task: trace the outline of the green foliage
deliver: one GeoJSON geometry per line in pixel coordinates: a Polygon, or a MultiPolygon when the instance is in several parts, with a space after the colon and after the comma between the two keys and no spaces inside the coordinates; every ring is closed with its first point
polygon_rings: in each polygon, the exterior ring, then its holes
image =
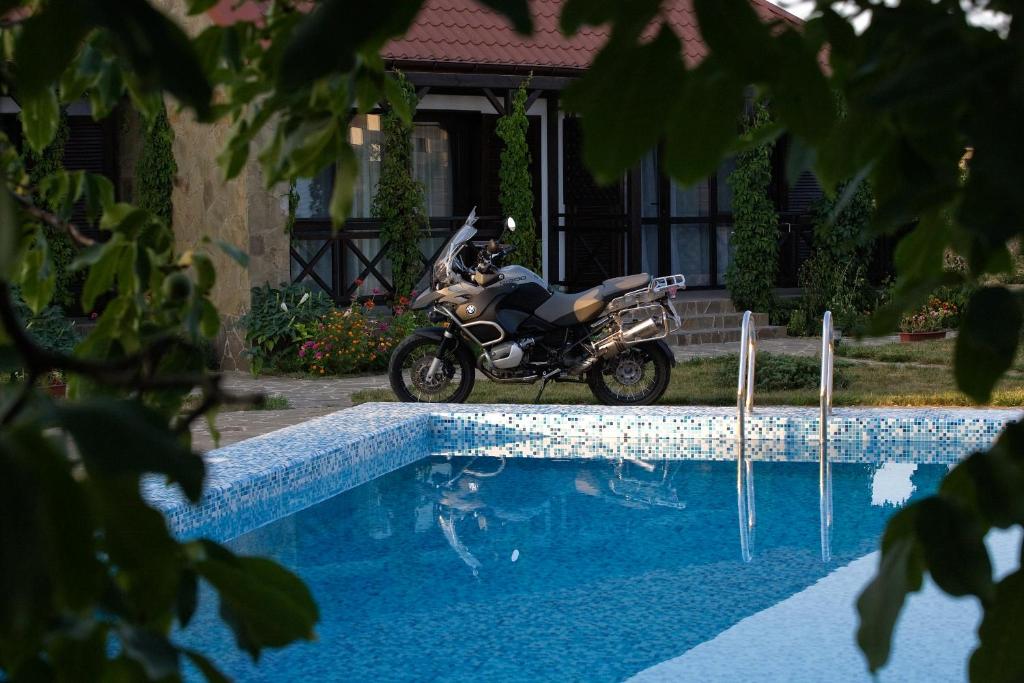
{"type": "Polygon", "coordinates": [[[426,324],[425,317],[420,313],[398,308],[390,319],[373,318],[370,313],[375,307],[371,300],[360,305],[355,303],[344,311],[332,311],[312,324],[298,326],[306,339],[296,351],[298,368],[315,376],[330,375],[341,375],[373,371],[382,371],[387,368],[391,350],[415,329],[426,324]]]}
{"type": "MultiPolygon", "coordinates": [[[[758,353],[756,359],[755,390],[761,392],[787,391],[804,389],[809,390],[815,389],[819,386],[820,372],[820,360],[816,357],[758,353]]],[[[723,361],[715,367],[720,381],[729,386],[736,385],[739,363],[739,355],[730,355],[727,362],[723,361]]],[[[843,372],[845,365],[841,363],[834,368],[834,387],[838,389],[849,387],[849,380],[843,372]]]]}
{"type": "Polygon", "coordinates": [[[835,326],[847,333],[859,333],[866,323],[866,317],[875,303],[870,298],[871,289],[866,281],[863,270],[858,267],[854,261],[836,261],[826,250],[818,250],[800,267],[799,282],[803,292],[800,302],[801,317],[797,319],[805,324],[802,331],[794,314],[790,321],[790,329],[801,336],[820,334],[822,314],[827,310],[832,310],[835,326]]]}
{"type": "MultiPolygon", "coordinates": [[[[74,288],[82,282],[83,274],[71,272],[69,267],[75,255],[75,249],[71,240],[65,232],[44,224],[44,233],[56,276],[54,300],[62,306],[72,306],[74,288]]],[[[24,151],[25,163],[29,170],[29,184],[37,189],[44,179],[62,169],[65,149],[70,133],[66,111],[62,111],[55,137],[40,154],[27,147],[24,151]]]]}
{"type": "MultiPolygon", "coordinates": [[[[736,166],[727,179],[733,194],[734,231],[732,240],[734,252],[725,275],[725,280],[735,306],[740,310],[768,311],[773,307],[775,282],[778,263],[778,217],[768,192],[772,177],[771,163],[772,143],[764,143],[737,155],[736,166]]],[[[766,107],[759,102],[747,124],[748,133],[757,136],[759,130],[770,125],[770,117],[766,107]]]]}
{"type": "Polygon", "coordinates": [[[266,284],[251,289],[251,309],[238,321],[244,328],[252,372],[258,375],[264,368],[271,367],[287,370],[290,366],[280,367],[280,363],[291,359],[295,354],[295,346],[303,338],[299,326],[314,324],[323,316],[334,309],[334,302],[322,292],[314,292],[304,285],[296,283],[284,284],[278,289],[266,284]]]}
{"type": "MultiPolygon", "coordinates": [[[[392,277],[395,296],[408,294],[414,289],[422,272],[423,264],[420,242],[426,234],[428,222],[425,212],[425,193],[423,185],[412,176],[412,125],[409,117],[403,117],[393,106],[384,113],[382,124],[381,170],[372,208],[373,217],[381,219],[381,238],[392,266],[392,277]]],[[[397,79],[405,100],[405,105],[411,113],[416,109],[416,95],[413,87],[400,72],[397,79]]]]}
{"type": "Polygon", "coordinates": [[[135,199],[138,206],[149,211],[171,225],[173,215],[172,196],[174,180],[178,170],[173,151],[174,134],[167,117],[166,110],[162,105],[156,115],[147,124],[140,155],[135,171],[135,199]]]}
{"type": "Polygon", "coordinates": [[[516,248],[511,259],[535,272],[541,272],[540,245],[533,208],[532,177],[530,171],[531,158],[527,141],[528,123],[525,107],[529,79],[520,84],[512,98],[512,108],[499,119],[496,130],[504,145],[501,155],[500,175],[500,200],[503,213],[515,219],[516,231],[506,234],[507,241],[516,248]]]}

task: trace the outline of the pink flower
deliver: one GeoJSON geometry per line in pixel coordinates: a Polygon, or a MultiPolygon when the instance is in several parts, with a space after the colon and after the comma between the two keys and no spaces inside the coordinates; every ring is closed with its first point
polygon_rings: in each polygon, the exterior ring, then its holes
{"type": "Polygon", "coordinates": [[[323,356],[323,354],[319,352],[318,351],[315,355],[315,359],[317,360],[321,360],[323,356]]]}
{"type": "Polygon", "coordinates": [[[372,292],[374,295],[378,295],[381,293],[379,289],[380,288],[374,288],[373,287],[372,292]]]}
{"type": "Polygon", "coordinates": [[[301,348],[298,353],[299,357],[304,357],[306,353],[306,349],[305,348],[301,348]]]}
{"type": "Polygon", "coordinates": [[[98,315],[98,313],[94,311],[90,315],[90,319],[94,320],[97,319],[98,315]]]}

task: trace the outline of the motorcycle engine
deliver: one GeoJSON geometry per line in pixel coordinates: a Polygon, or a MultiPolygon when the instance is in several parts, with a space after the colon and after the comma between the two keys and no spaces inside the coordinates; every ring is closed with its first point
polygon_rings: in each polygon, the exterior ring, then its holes
{"type": "Polygon", "coordinates": [[[505,370],[518,367],[523,361],[527,351],[534,345],[535,341],[533,338],[525,338],[521,339],[502,343],[490,348],[490,352],[494,368],[505,370]]]}

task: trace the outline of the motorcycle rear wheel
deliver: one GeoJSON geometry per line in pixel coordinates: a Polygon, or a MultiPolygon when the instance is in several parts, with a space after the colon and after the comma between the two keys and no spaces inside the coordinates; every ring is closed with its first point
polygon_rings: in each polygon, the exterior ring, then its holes
{"type": "Polygon", "coordinates": [[[475,365],[471,355],[463,344],[449,350],[441,357],[441,366],[431,382],[426,382],[426,375],[439,349],[439,341],[414,335],[403,340],[394,350],[389,365],[389,380],[393,391],[401,402],[462,403],[469,397],[475,382],[475,365]]]}
{"type": "Polygon", "coordinates": [[[595,397],[601,404],[625,406],[653,404],[661,398],[669,384],[671,369],[670,361],[655,343],[642,343],[630,347],[612,358],[600,360],[587,374],[587,383],[595,397]]]}

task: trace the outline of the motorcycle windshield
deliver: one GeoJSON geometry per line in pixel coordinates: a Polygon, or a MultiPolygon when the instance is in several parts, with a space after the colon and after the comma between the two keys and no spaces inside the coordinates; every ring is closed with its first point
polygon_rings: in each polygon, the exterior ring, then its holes
{"type": "Polygon", "coordinates": [[[444,246],[434,266],[433,277],[435,284],[449,284],[457,281],[456,273],[453,267],[453,263],[463,245],[474,237],[478,231],[468,223],[457,231],[444,246]]]}

